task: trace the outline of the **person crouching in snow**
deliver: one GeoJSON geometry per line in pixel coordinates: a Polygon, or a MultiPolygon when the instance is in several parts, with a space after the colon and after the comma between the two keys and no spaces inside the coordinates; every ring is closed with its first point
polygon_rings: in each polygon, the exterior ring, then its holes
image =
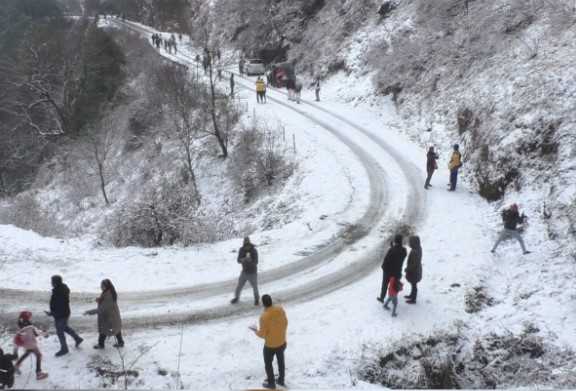
{"type": "Polygon", "coordinates": [[[18,327],[19,329],[14,338],[14,342],[17,347],[22,347],[25,351],[24,353],[16,363],[16,372],[19,372],[19,368],[21,364],[30,354],[34,354],[36,357],[36,379],[39,380],[45,379],[49,374],[42,372],[41,367],[42,355],[39,349],[37,339],[39,336],[43,336],[46,334],[31,324],[32,313],[28,311],[24,311],[20,313],[18,320],[18,327]]]}
{"type": "Polygon", "coordinates": [[[391,301],[393,305],[392,312],[392,317],[396,317],[397,313],[396,311],[398,303],[398,293],[403,289],[403,285],[397,277],[391,277],[389,281],[388,290],[388,297],[383,305],[384,309],[389,310],[388,305],[391,301]]]}
{"type": "Polygon", "coordinates": [[[504,224],[504,228],[500,234],[496,242],[491,250],[491,253],[494,253],[501,242],[506,239],[511,238],[516,239],[519,243],[523,251],[524,255],[532,253],[526,249],[524,242],[517,226],[524,224],[527,218],[524,214],[520,215],[518,209],[518,205],[513,203],[510,207],[502,211],[502,219],[504,224]]]}

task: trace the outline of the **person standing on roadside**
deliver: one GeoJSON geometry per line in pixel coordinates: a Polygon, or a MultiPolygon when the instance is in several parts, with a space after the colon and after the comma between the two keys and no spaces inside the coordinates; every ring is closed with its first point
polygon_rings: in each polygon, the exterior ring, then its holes
{"type": "Polygon", "coordinates": [[[320,77],[317,77],[314,83],[314,87],[315,91],[316,102],[319,102],[320,100],[320,77]]]}
{"type": "Polygon", "coordinates": [[[54,355],[57,357],[63,356],[69,352],[65,334],[69,335],[74,339],[76,347],[79,347],[83,340],[68,324],[71,313],[70,306],[70,291],[60,275],[55,275],[51,277],[52,291],[50,302],[50,311],[45,314],[54,318],[56,331],[60,344],[60,350],[54,355]]]}
{"type": "Polygon", "coordinates": [[[230,80],[230,96],[233,97],[234,95],[235,82],[234,77],[234,75],[235,74],[231,73],[230,80]]]}
{"type": "Polygon", "coordinates": [[[384,258],[382,266],[383,274],[383,278],[380,296],[376,299],[383,303],[386,296],[386,292],[391,277],[395,277],[400,281],[402,274],[402,269],[403,263],[407,255],[407,251],[403,246],[403,238],[401,234],[396,234],[390,248],[384,258]]]}
{"type": "Polygon", "coordinates": [[[453,152],[449,163],[450,177],[449,191],[455,191],[456,189],[458,174],[459,169],[462,167],[462,157],[459,151],[459,145],[454,143],[453,148],[453,152]]]}
{"type": "Polygon", "coordinates": [[[411,285],[411,293],[406,298],[406,303],[411,304],[416,304],[417,294],[417,284],[421,281],[422,275],[422,251],[420,239],[419,237],[414,235],[409,237],[409,245],[411,249],[409,256],[408,254],[407,265],[405,272],[406,279],[411,285]]]}
{"type": "Polygon", "coordinates": [[[271,296],[267,295],[263,295],[262,300],[264,311],[260,317],[259,328],[253,326],[249,328],[259,337],[265,339],[265,344],[263,350],[263,354],[267,379],[263,386],[264,388],[275,389],[277,384],[285,388],[285,362],[284,353],[287,347],[286,336],[288,321],[285,312],[281,306],[277,305],[273,305],[271,296]],[[275,379],[273,365],[274,355],[277,359],[279,374],[278,380],[275,379]]]}
{"type": "Polygon", "coordinates": [[[242,269],[235,292],[235,297],[231,300],[231,304],[236,304],[239,300],[241,292],[247,280],[253,288],[254,300],[254,304],[255,306],[259,305],[259,296],[257,278],[258,252],[255,247],[251,242],[249,237],[244,237],[243,245],[238,252],[237,262],[242,265],[242,269]]]}
{"type": "Polygon", "coordinates": [[[258,77],[256,83],[257,103],[265,103],[266,96],[266,85],[264,81],[261,77],[258,77]]]}
{"type": "Polygon", "coordinates": [[[434,172],[438,167],[437,164],[437,160],[439,157],[436,153],[433,146],[431,146],[428,151],[427,156],[427,177],[425,183],[425,189],[427,189],[431,186],[430,182],[434,172]]]}

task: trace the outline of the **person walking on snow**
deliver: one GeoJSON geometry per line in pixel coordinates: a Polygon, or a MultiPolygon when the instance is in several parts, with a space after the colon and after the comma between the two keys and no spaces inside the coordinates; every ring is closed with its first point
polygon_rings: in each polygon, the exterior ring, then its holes
{"type": "Polygon", "coordinates": [[[51,277],[52,291],[50,302],[50,311],[45,314],[54,318],[56,333],[60,343],[60,350],[54,355],[57,357],[63,356],[69,352],[66,339],[66,334],[70,335],[75,340],[75,347],[79,347],[83,340],[68,324],[71,313],[70,306],[70,291],[60,275],[55,275],[51,277]]]}
{"type": "Polygon", "coordinates": [[[232,73],[230,77],[230,96],[233,97],[234,95],[235,82],[234,78],[234,74],[232,73]]]}
{"type": "Polygon", "coordinates": [[[266,86],[264,80],[260,77],[259,76],[256,82],[257,103],[265,103],[266,86]]]}
{"type": "Polygon", "coordinates": [[[315,95],[317,103],[318,102],[320,101],[320,79],[321,78],[317,77],[314,83],[315,95]]]}
{"type": "Polygon", "coordinates": [[[526,249],[523,239],[517,225],[523,225],[527,218],[524,214],[520,215],[517,204],[513,204],[508,208],[503,210],[501,215],[504,224],[504,228],[501,232],[496,242],[491,250],[491,253],[494,253],[501,242],[506,239],[512,238],[516,239],[519,243],[525,255],[532,252],[526,249]]]}
{"type": "Polygon", "coordinates": [[[428,151],[427,156],[427,166],[426,164],[427,172],[427,177],[425,183],[425,189],[427,189],[431,186],[430,182],[434,172],[438,167],[437,164],[437,160],[439,157],[436,153],[433,146],[431,146],[428,151]]]}
{"type": "Polygon", "coordinates": [[[403,286],[399,278],[393,276],[390,278],[388,286],[388,297],[384,303],[383,306],[384,309],[389,310],[389,304],[391,301],[393,306],[391,316],[396,317],[397,316],[398,294],[403,288],[403,286]]]}
{"type": "Polygon", "coordinates": [[[263,350],[263,354],[267,379],[263,384],[263,388],[275,389],[277,384],[285,388],[285,364],[284,353],[287,347],[286,336],[288,321],[285,312],[281,306],[272,304],[272,298],[268,295],[263,295],[262,300],[264,311],[260,317],[259,328],[253,326],[249,328],[259,337],[265,339],[265,344],[263,350]],[[278,380],[275,379],[273,365],[274,355],[277,359],[279,375],[278,380]]]}
{"type": "Polygon", "coordinates": [[[380,296],[376,299],[383,303],[385,298],[390,279],[395,276],[399,281],[402,274],[402,269],[403,263],[407,255],[407,251],[403,246],[403,238],[401,234],[396,234],[390,248],[384,258],[382,266],[383,274],[383,278],[380,296]]]}
{"type": "Polygon", "coordinates": [[[409,245],[411,250],[407,260],[407,266],[405,270],[406,279],[411,285],[411,292],[406,298],[406,303],[411,304],[416,304],[417,294],[417,284],[421,281],[422,275],[422,250],[419,236],[409,236],[409,245]]]}
{"type": "Polygon", "coordinates": [[[28,311],[24,311],[19,314],[18,323],[19,330],[15,336],[14,340],[16,347],[23,347],[25,351],[23,355],[16,361],[15,370],[19,374],[19,368],[23,361],[31,354],[36,355],[36,379],[41,380],[47,378],[48,374],[42,371],[41,367],[42,361],[42,355],[39,349],[37,338],[46,334],[31,324],[32,313],[28,311]]]}
{"type": "Polygon", "coordinates": [[[300,104],[301,98],[301,93],[303,86],[301,82],[297,80],[294,87],[295,87],[294,91],[295,95],[295,101],[299,104],[300,104]]]}
{"type": "Polygon", "coordinates": [[[114,286],[109,279],[106,279],[101,282],[101,287],[102,293],[96,300],[98,305],[96,309],[90,310],[85,312],[85,315],[93,315],[97,314],[98,331],[99,333],[98,342],[94,347],[94,349],[104,349],[106,338],[110,336],[116,336],[116,342],[113,346],[116,348],[120,348],[124,347],[124,342],[121,331],[122,325],[119,307],[117,303],[118,296],[114,286]]]}
{"type": "Polygon", "coordinates": [[[238,252],[237,262],[242,265],[242,269],[235,292],[235,297],[231,300],[231,304],[236,304],[239,300],[241,292],[247,280],[253,288],[254,300],[254,304],[255,306],[259,305],[259,296],[257,280],[258,253],[254,245],[250,241],[249,237],[244,237],[243,245],[238,252]]]}
{"type": "Polygon", "coordinates": [[[454,144],[453,148],[453,152],[448,167],[450,171],[450,185],[449,191],[455,191],[457,183],[458,171],[462,166],[462,157],[459,151],[459,144],[454,144]]]}

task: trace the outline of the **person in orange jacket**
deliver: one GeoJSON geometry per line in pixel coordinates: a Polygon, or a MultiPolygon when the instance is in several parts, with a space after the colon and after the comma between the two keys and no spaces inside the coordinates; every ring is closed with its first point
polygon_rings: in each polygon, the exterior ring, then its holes
{"type": "Polygon", "coordinates": [[[275,389],[276,384],[285,387],[285,367],[284,352],[287,346],[286,337],[288,322],[286,315],[282,307],[278,305],[273,305],[271,295],[262,295],[262,303],[265,309],[260,318],[260,324],[258,329],[254,326],[249,328],[259,337],[265,340],[263,352],[267,380],[263,385],[264,388],[275,389]],[[274,376],[273,363],[274,356],[277,357],[279,373],[277,382],[274,376]]]}
{"type": "Polygon", "coordinates": [[[257,103],[265,103],[266,99],[266,85],[264,81],[261,77],[258,77],[256,84],[257,99],[257,103]]]}
{"type": "Polygon", "coordinates": [[[458,171],[462,166],[462,157],[459,151],[459,144],[454,144],[453,148],[453,152],[448,167],[450,171],[450,185],[449,191],[455,191],[457,183],[458,171]]]}

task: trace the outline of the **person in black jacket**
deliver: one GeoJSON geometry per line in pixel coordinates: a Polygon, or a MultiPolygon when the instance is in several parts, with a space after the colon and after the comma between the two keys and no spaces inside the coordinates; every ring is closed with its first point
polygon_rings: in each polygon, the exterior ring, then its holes
{"type": "Polygon", "coordinates": [[[242,265],[242,269],[235,292],[235,295],[230,304],[234,304],[238,302],[241,292],[247,280],[253,288],[254,298],[254,305],[259,305],[259,296],[257,280],[258,253],[254,245],[250,241],[249,237],[245,237],[244,240],[243,245],[238,252],[237,262],[242,265]]]}
{"type": "Polygon", "coordinates": [[[403,239],[402,235],[398,234],[394,237],[394,241],[391,243],[391,247],[384,258],[382,266],[383,272],[383,278],[380,296],[376,299],[381,302],[384,302],[390,277],[396,277],[399,281],[402,276],[402,269],[403,263],[407,255],[407,251],[403,246],[403,239]]]}
{"type": "Polygon", "coordinates": [[[50,301],[50,311],[45,313],[49,316],[54,316],[56,332],[61,345],[60,350],[54,355],[57,357],[63,356],[69,352],[66,340],[65,333],[70,335],[75,341],[75,346],[77,347],[84,341],[73,329],[68,326],[68,321],[71,313],[70,306],[70,291],[67,285],[63,283],[62,277],[58,275],[54,275],[51,279],[53,289],[50,301]]]}
{"type": "Polygon", "coordinates": [[[437,160],[439,157],[435,152],[434,147],[430,147],[428,152],[427,155],[427,176],[425,184],[425,189],[427,189],[431,186],[430,182],[433,174],[436,169],[438,168],[437,164],[437,160]]]}
{"type": "Polygon", "coordinates": [[[504,224],[504,227],[492,249],[491,252],[494,253],[501,242],[506,239],[511,238],[516,239],[519,243],[523,251],[524,256],[532,252],[526,249],[523,239],[520,233],[517,226],[523,224],[527,218],[524,214],[520,215],[518,209],[518,204],[512,204],[511,206],[503,211],[501,216],[504,224]]]}
{"type": "Polygon", "coordinates": [[[15,369],[13,361],[14,361],[18,358],[17,354],[4,354],[3,350],[0,347],[0,389],[8,388],[9,389],[13,387],[14,383],[14,379],[15,369]]]}

